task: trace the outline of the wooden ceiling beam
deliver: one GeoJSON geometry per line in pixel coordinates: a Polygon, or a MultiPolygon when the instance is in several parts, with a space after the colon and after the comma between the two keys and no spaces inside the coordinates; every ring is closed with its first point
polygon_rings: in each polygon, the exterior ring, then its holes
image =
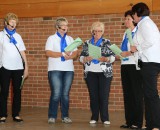
{"type": "MultiPolygon", "coordinates": [[[[0,3],[0,15],[1,19],[6,13],[11,12],[15,13],[20,17],[47,17],[62,16],[77,15],[81,15],[100,14],[106,14],[123,13],[127,10],[130,9],[133,4],[140,2],[140,0],[16,0],[12,1],[10,0],[6,0],[0,3]]],[[[160,6],[157,6],[151,2],[155,1],[159,3],[159,0],[141,0],[141,2],[145,2],[150,8],[152,11],[152,5],[154,5],[154,9],[159,9],[160,6]]]]}

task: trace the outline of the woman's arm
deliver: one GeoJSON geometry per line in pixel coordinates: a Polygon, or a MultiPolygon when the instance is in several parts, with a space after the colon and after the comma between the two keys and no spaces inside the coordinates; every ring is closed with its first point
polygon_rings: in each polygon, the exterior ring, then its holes
{"type": "Polygon", "coordinates": [[[28,64],[26,56],[25,51],[21,51],[20,54],[21,52],[22,57],[24,60],[25,64],[24,75],[23,74],[24,78],[24,79],[28,77],[28,64]]]}
{"type": "Polygon", "coordinates": [[[60,52],[55,52],[48,50],[46,50],[46,55],[47,57],[58,58],[62,56],[64,55],[60,52]]]}
{"type": "Polygon", "coordinates": [[[77,58],[78,54],[78,50],[71,52],[65,52],[65,56],[64,56],[66,60],[73,59],[77,58]]]}

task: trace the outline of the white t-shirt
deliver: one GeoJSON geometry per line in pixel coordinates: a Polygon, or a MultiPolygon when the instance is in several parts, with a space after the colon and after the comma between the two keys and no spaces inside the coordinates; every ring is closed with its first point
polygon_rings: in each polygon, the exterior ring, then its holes
{"type": "MultiPolygon", "coordinates": [[[[73,61],[72,59],[63,61],[61,61],[61,57],[55,58],[49,57],[48,60],[48,71],[58,70],[61,71],[74,71],[73,61]]],[[[45,50],[49,50],[55,52],[61,52],[60,43],[61,41],[60,36],[59,38],[57,34],[53,34],[55,35],[48,36],[50,37],[48,38],[46,43],[45,50]]],[[[66,36],[65,40],[66,39],[67,46],[71,44],[74,41],[73,38],[67,35],[66,36]]]]}
{"type": "MultiPolygon", "coordinates": [[[[4,30],[0,32],[0,69],[3,65],[3,67],[9,70],[16,70],[23,69],[23,66],[21,57],[17,49],[13,43],[10,43],[10,40],[8,36],[6,35],[7,33],[4,28],[4,30]]],[[[24,43],[21,37],[18,33],[14,33],[16,34],[13,34],[13,36],[17,42],[16,46],[17,46],[20,52],[26,50],[24,43]]]]}

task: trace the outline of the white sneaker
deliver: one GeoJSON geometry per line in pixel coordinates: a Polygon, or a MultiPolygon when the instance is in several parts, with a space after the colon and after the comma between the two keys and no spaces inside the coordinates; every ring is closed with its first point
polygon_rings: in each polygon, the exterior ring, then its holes
{"type": "Polygon", "coordinates": [[[55,123],[55,118],[49,118],[48,121],[49,124],[51,124],[55,123]]]}
{"type": "Polygon", "coordinates": [[[93,124],[94,124],[98,121],[95,120],[92,120],[88,123],[93,124]]]}
{"type": "Polygon", "coordinates": [[[62,121],[62,123],[72,123],[72,121],[69,117],[65,117],[62,121]]]}
{"type": "Polygon", "coordinates": [[[111,124],[110,121],[104,121],[105,126],[106,125],[110,125],[111,124]]]}

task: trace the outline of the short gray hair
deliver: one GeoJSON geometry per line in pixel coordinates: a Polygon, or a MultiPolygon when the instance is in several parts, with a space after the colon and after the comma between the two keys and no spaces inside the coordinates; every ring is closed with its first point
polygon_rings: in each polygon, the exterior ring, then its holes
{"type": "Polygon", "coordinates": [[[68,20],[64,17],[58,17],[55,22],[55,26],[57,30],[60,25],[62,21],[63,23],[63,21],[67,23],[68,25],[68,20]]]}
{"type": "Polygon", "coordinates": [[[102,33],[104,33],[104,27],[105,29],[104,24],[104,23],[97,21],[99,22],[94,22],[91,27],[91,33],[93,33],[93,31],[94,31],[96,27],[100,27],[102,29],[102,33]]]}

